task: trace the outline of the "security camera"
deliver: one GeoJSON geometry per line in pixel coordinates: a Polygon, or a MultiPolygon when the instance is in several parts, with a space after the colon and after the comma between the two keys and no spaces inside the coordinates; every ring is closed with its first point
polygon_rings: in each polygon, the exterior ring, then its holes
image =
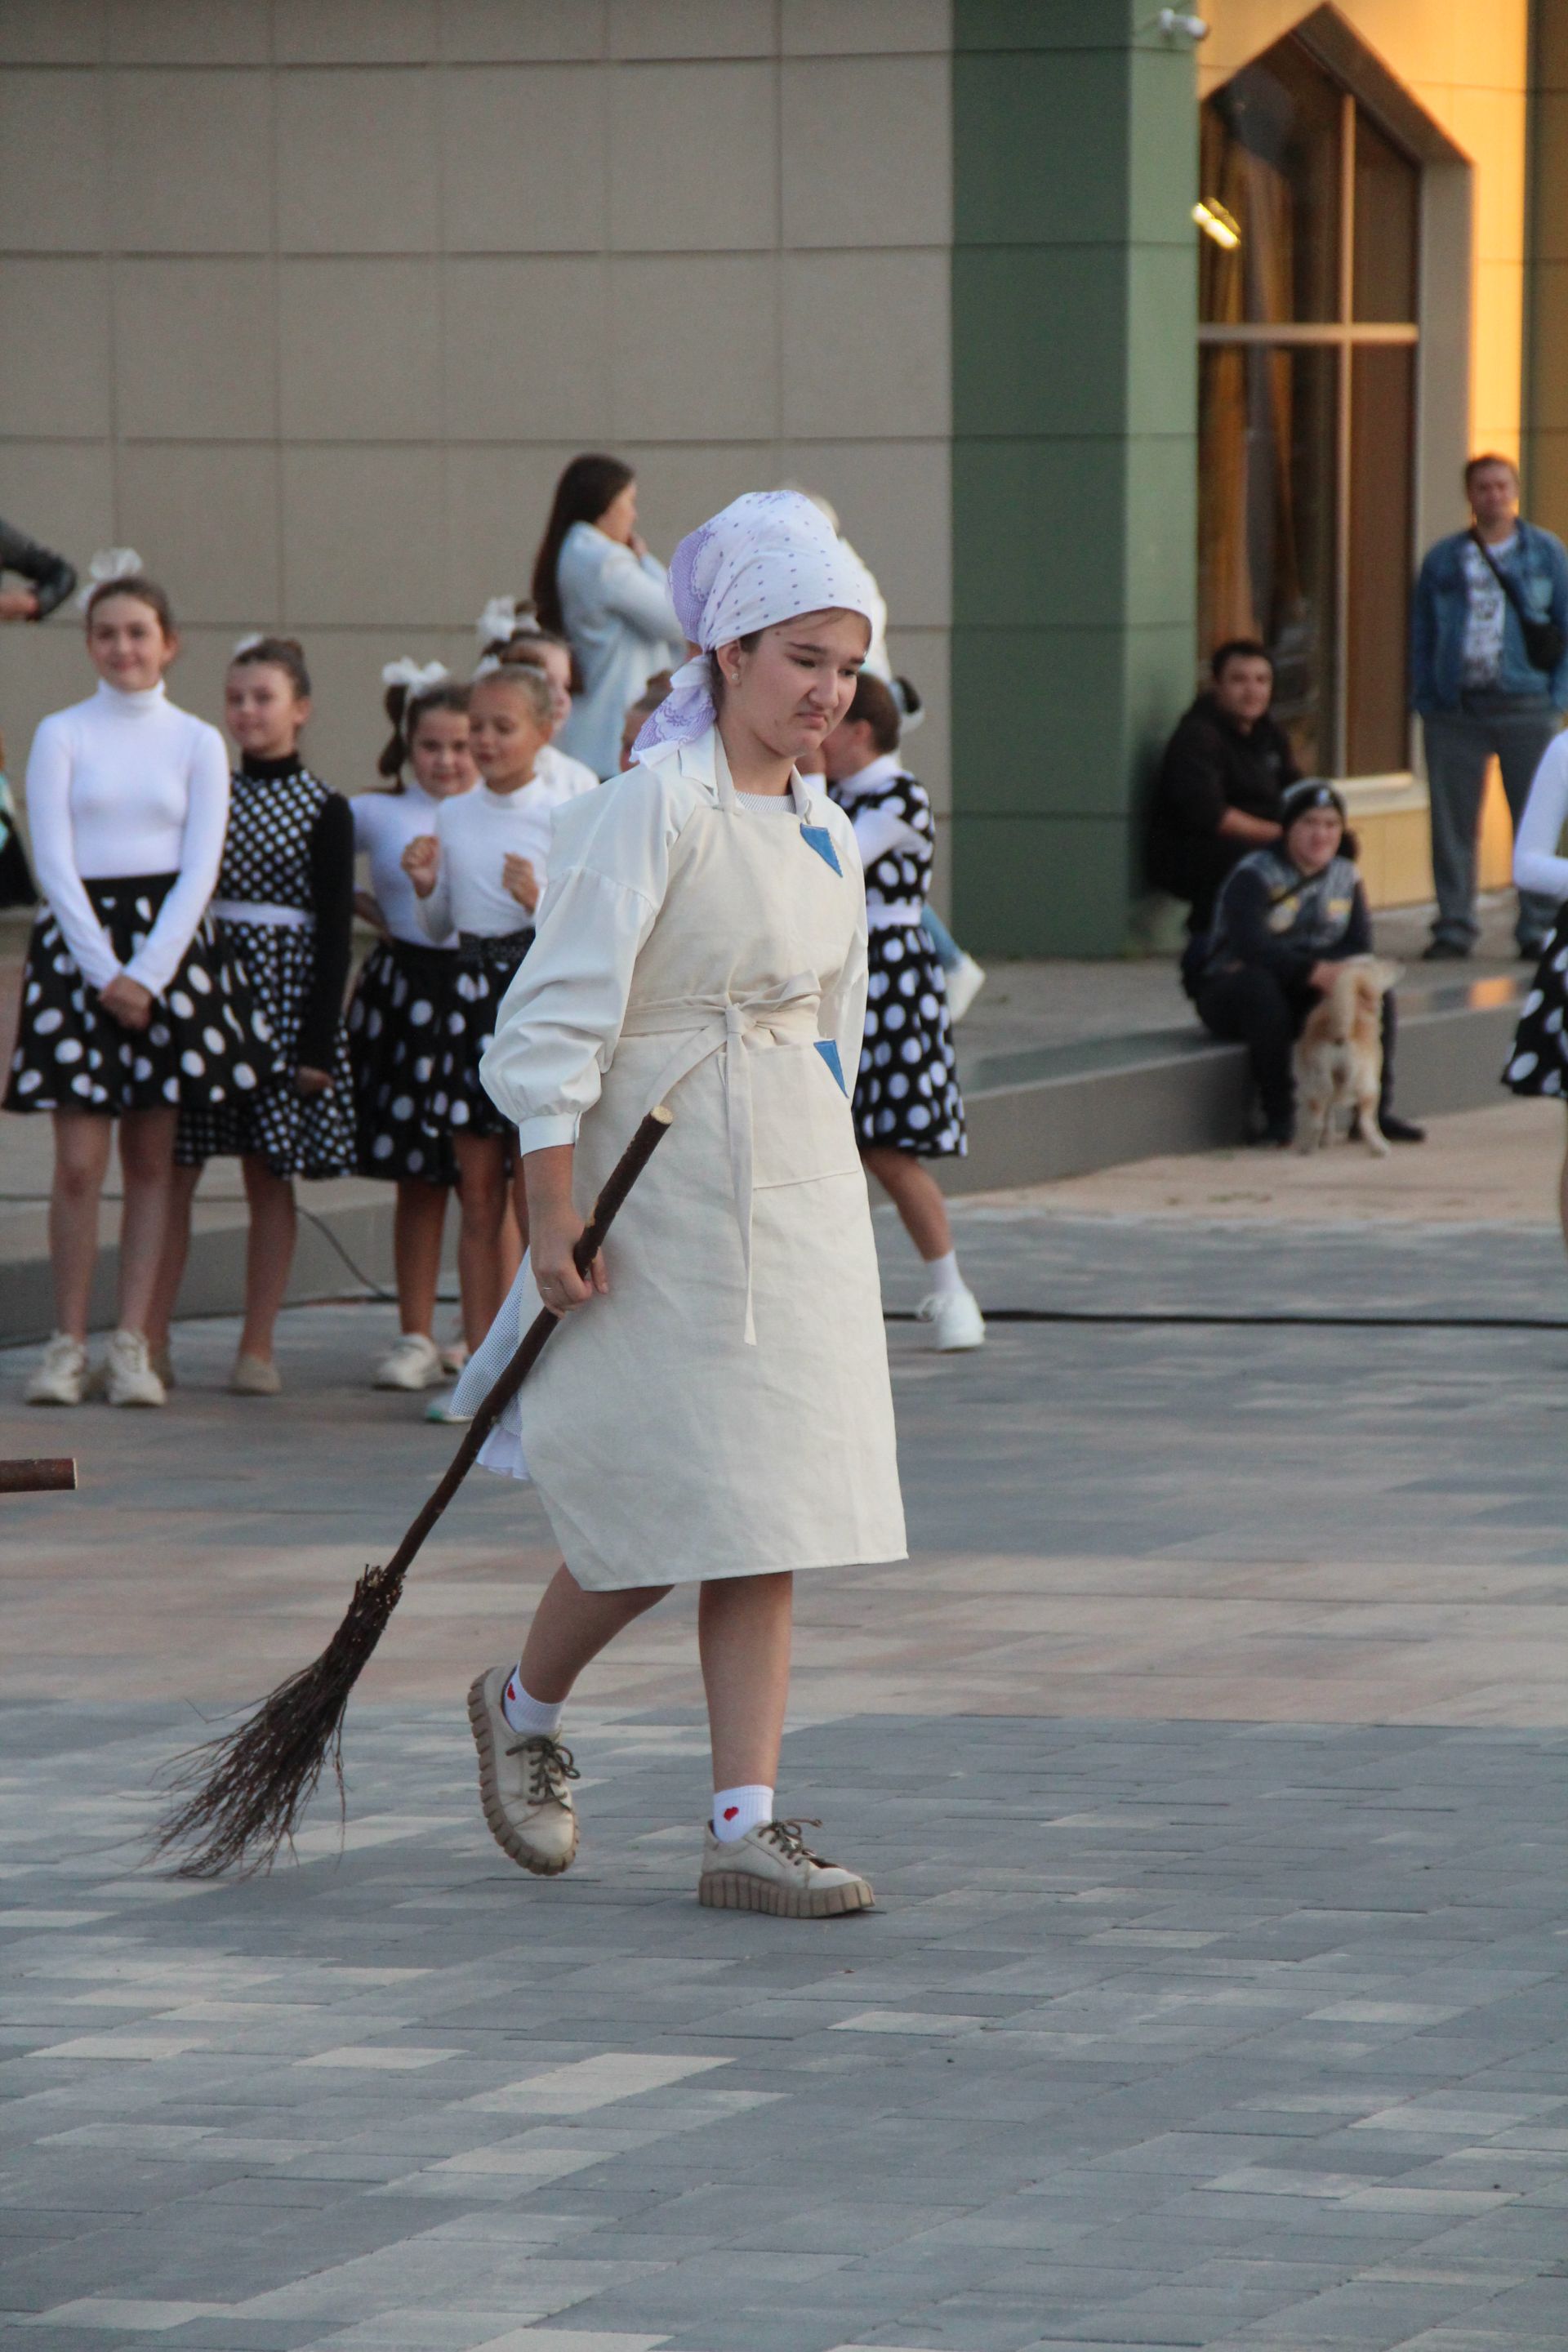
{"type": "Polygon", "coordinates": [[[1157,29],[1167,37],[1181,36],[1196,43],[1205,39],[1210,29],[1206,21],[1197,15],[1166,6],[1161,10],[1156,19],[1157,29]]]}

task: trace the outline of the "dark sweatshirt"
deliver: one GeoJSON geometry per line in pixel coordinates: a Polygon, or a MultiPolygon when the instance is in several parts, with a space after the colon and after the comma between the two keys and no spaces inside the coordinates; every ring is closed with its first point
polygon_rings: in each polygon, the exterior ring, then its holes
{"type": "Polygon", "coordinates": [[[1285,789],[1301,774],[1285,731],[1268,714],[1245,731],[1222,710],[1213,693],[1205,693],[1189,708],[1172,735],[1161,764],[1152,804],[1149,835],[1149,870],[1152,882],[1193,905],[1193,930],[1206,929],[1220,883],[1254,845],[1218,831],[1227,809],[1277,824],[1285,789]]]}

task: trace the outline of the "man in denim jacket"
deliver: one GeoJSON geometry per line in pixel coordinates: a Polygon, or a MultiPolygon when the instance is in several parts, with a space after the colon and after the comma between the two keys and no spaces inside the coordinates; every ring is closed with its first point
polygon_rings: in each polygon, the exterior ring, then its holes
{"type": "MultiPolygon", "coordinates": [[[[1468,957],[1478,935],[1474,911],[1477,835],[1486,773],[1495,754],[1516,833],[1536,767],[1568,704],[1568,655],[1549,673],[1531,665],[1518,612],[1475,542],[1478,534],[1532,616],[1568,633],[1568,554],[1559,538],[1518,518],[1518,472],[1506,457],[1484,455],[1468,462],[1464,481],[1475,528],[1437,541],[1421,565],[1412,614],[1412,701],[1422,720],[1428,778],[1432,856],[1437,910],[1426,961],[1468,957]]],[[[1536,961],[1553,925],[1557,909],[1548,900],[1521,893],[1516,914],[1516,936],[1521,959],[1536,961]]]]}

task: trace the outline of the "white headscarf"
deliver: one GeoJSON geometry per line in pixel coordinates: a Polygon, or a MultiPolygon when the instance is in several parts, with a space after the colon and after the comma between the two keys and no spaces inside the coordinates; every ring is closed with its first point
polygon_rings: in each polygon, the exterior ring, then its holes
{"type": "Polygon", "coordinates": [[[671,597],[686,636],[701,650],[674,674],[669,694],[643,727],[633,748],[639,755],[664,744],[694,741],[715,724],[712,654],[715,647],[809,612],[851,609],[873,623],[876,591],[868,572],[811,499],[799,492],[780,490],[744,494],[679,542],[669,570],[671,597]]]}

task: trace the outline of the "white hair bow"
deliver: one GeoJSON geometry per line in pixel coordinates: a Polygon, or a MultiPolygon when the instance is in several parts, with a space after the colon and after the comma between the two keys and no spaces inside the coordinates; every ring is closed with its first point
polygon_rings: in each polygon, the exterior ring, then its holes
{"type": "Polygon", "coordinates": [[[235,641],[232,649],[231,658],[236,659],[264,642],[264,633],[258,631],[253,631],[242,635],[235,641]]]}
{"type": "Polygon", "coordinates": [[[79,609],[85,611],[91,597],[99,588],[111,582],[137,575],[142,572],[142,560],[135,550],[129,548],[112,548],[94,552],[88,568],[88,577],[76,600],[79,609]]]}
{"type": "Polygon", "coordinates": [[[481,646],[510,639],[520,635],[536,635],[541,633],[541,625],[531,607],[513,597],[497,594],[489,599],[476,624],[476,630],[481,646]]]}
{"type": "Polygon", "coordinates": [[[409,699],[416,698],[449,679],[450,673],[445,665],[436,659],[421,667],[411,656],[405,656],[385,665],[381,673],[384,687],[403,686],[409,699]]]}

